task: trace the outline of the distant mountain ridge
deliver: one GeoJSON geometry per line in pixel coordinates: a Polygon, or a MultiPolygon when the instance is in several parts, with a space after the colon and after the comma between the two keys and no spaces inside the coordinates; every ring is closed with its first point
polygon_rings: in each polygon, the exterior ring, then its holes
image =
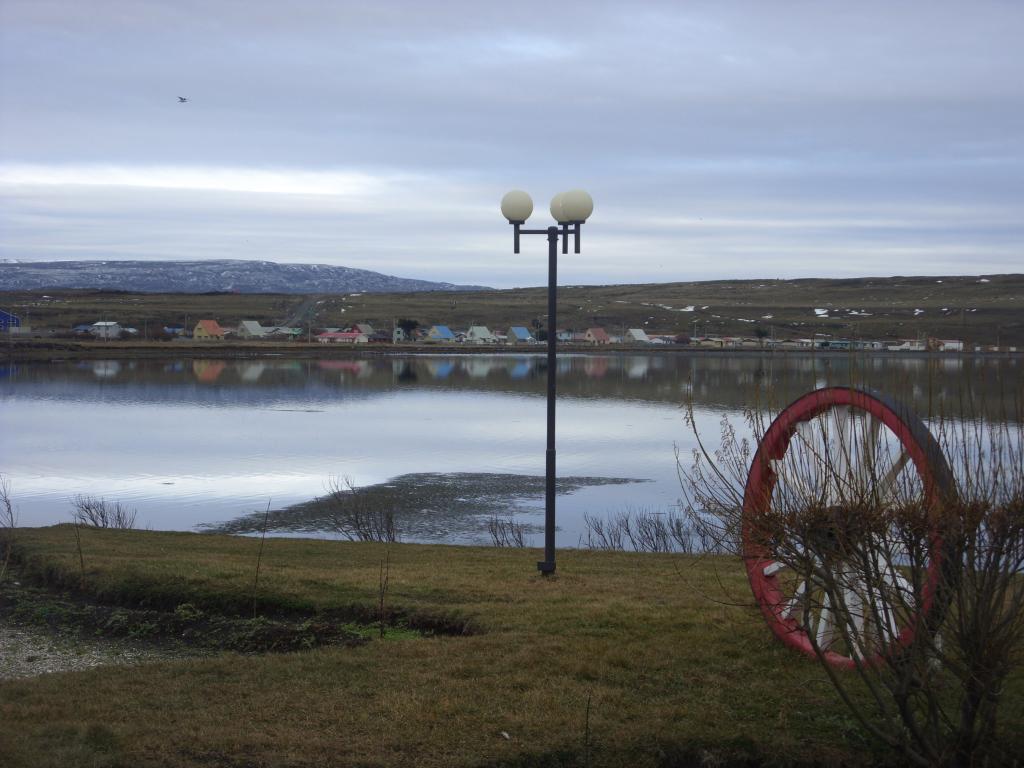
{"type": "Polygon", "coordinates": [[[488,290],[487,286],[464,285],[404,278],[356,268],[316,264],[289,264],[250,260],[211,260],[207,261],[91,261],[35,262],[0,261],[0,290],[33,290],[51,288],[108,289],[153,293],[200,293],[215,292],[308,294],[312,293],[457,291],[488,290]]]}

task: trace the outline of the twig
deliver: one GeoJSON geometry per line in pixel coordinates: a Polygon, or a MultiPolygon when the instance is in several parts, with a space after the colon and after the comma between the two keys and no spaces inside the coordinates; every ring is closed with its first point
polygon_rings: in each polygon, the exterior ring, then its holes
{"type": "Polygon", "coordinates": [[[257,590],[265,539],[266,535],[271,504],[271,500],[268,499],[268,503],[263,522],[260,543],[255,571],[252,595],[253,617],[255,620],[257,613],[257,590]]]}

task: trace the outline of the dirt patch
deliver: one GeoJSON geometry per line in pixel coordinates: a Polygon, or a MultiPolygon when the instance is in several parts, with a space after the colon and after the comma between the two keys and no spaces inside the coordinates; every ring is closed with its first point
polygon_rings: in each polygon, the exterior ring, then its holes
{"type": "MultiPolygon", "coordinates": [[[[329,495],[281,509],[255,513],[224,522],[199,526],[203,531],[211,533],[250,534],[261,532],[265,524],[267,532],[312,533],[339,533],[336,504],[356,494],[361,511],[370,516],[388,510],[394,517],[395,528],[401,538],[422,541],[444,541],[456,536],[486,540],[488,522],[494,515],[511,516],[528,511],[537,512],[544,495],[545,477],[539,476],[492,473],[416,473],[397,477],[382,483],[351,490],[344,489],[340,497],[329,495]]],[[[586,487],[646,482],[640,479],[570,476],[556,479],[556,494],[565,495],[586,487]]],[[[527,532],[536,532],[532,526],[527,526],[527,532]]]]}

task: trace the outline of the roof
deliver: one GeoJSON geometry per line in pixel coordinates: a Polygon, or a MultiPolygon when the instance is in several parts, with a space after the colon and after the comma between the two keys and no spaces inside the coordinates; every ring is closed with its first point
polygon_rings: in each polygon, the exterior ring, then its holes
{"type": "Polygon", "coordinates": [[[467,336],[478,337],[489,337],[494,336],[486,326],[475,325],[470,327],[467,332],[467,336]]]}
{"type": "Polygon", "coordinates": [[[316,338],[321,339],[353,340],[361,337],[365,338],[367,335],[361,332],[323,332],[325,333],[318,334],[316,338]]]}
{"type": "Polygon", "coordinates": [[[119,325],[114,321],[101,321],[92,324],[92,327],[100,326],[101,327],[111,327],[119,325]]]}
{"type": "Polygon", "coordinates": [[[246,320],[240,322],[239,328],[247,333],[254,335],[261,335],[265,333],[265,330],[258,321],[244,321],[246,320]]]}
{"type": "Polygon", "coordinates": [[[446,339],[454,339],[454,335],[450,329],[445,325],[436,325],[431,327],[429,333],[430,337],[446,339]]]}
{"type": "Polygon", "coordinates": [[[526,340],[533,337],[532,336],[526,327],[518,326],[514,326],[509,329],[508,334],[510,337],[514,337],[518,340],[526,340]]]}
{"type": "Polygon", "coordinates": [[[215,336],[221,336],[225,335],[225,331],[216,320],[208,319],[203,319],[198,321],[196,329],[202,328],[207,334],[215,336]]]}
{"type": "Polygon", "coordinates": [[[628,335],[632,336],[635,340],[647,340],[648,338],[646,332],[642,329],[632,328],[627,331],[628,335]]]}
{"type": "Polygon", "coordinates": [[[587,330],[587,334],[594,339],[602,341],[609,340],[607,332],[602,328],[591,328],[587,330]]]}

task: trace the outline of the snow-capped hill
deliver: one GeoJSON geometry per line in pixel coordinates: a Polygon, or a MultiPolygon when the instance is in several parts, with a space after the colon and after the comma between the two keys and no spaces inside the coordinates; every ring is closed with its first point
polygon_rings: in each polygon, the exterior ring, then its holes
{"type": "Polygon", "coordinates": [[[0,262],[0,290],[31,290],[47,288],[79,288],[114,289],[138,292],[165,292],[198,293],[229,291],[244,293],[284,293],[401,292],[479,290],[486,286],[459,285],[398,277],[362,269],[318,264],[285,264],[263,261],[231,260],[210,260],[206,261],[122,261],[0,262]]]}

